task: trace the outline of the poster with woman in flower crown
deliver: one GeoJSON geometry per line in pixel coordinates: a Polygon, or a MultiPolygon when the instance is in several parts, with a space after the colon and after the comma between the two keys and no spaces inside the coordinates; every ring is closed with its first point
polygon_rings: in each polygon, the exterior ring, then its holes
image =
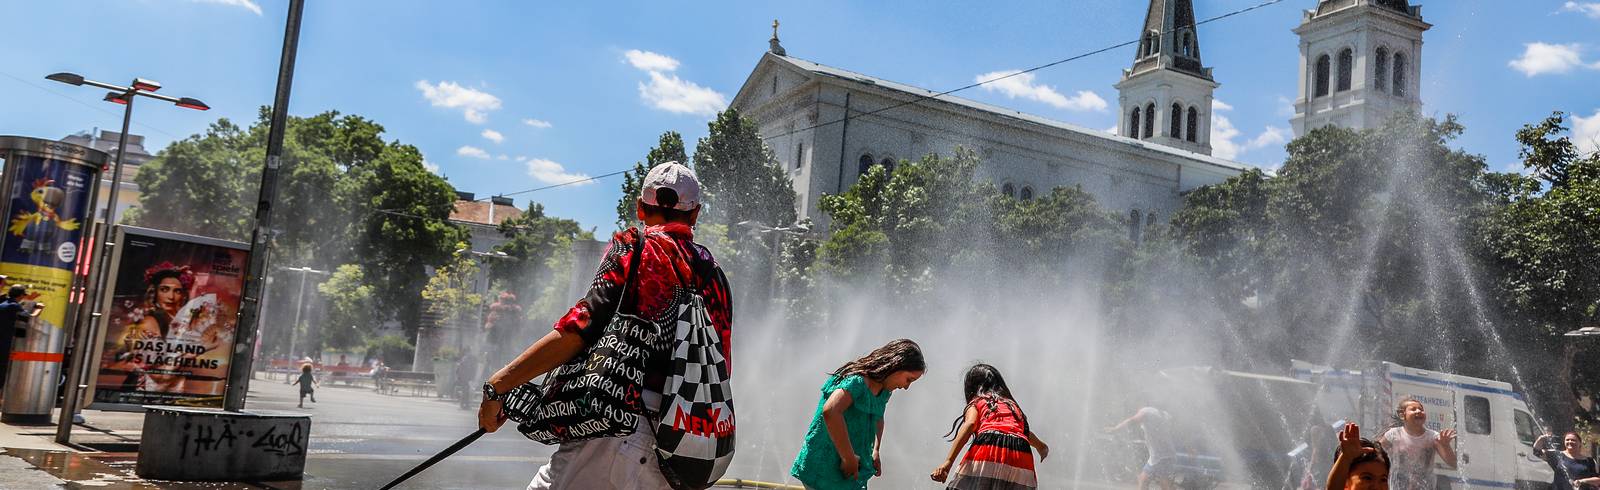
{"type": "Polygon", "coordinates": [[[225,392],[248,254],[245,244],[122,226],[117,242],[123,245],[113,265],[116,269],[93,399],[96,404],[133,405],[172,405],[220,407],[225,392]]]}

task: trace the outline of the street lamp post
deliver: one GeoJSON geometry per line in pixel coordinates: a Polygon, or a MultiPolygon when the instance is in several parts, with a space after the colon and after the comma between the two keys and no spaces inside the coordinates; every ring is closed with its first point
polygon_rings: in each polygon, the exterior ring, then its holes
{"type": "Polygon", "coordinates": [[[297,268],[288,268],[280,269],[286,271],[299,272],[300,274],[294,322],[291,326],[288,352],[291,361],[298,359],[297,352],[297,334],[302,320],[303,304],[306,282],[306,274],[311,273],[328,276],[329,272],[302,266],[297,268]]]}
{"type": "Polygon", "coordinates": [[[93,259],[91,282],[84,304],[89,307],[89,315],[79,314],[73,337],[70,341],[75,348],[61,414],[58,421],[56,440],[62,443],[69,442],[72,416],[76,412],[83,365],[87,360],[85,347],[97,328],[106,276],[114,244],[110,240],[111,230],[116,222],[117,202],[135,97],[145,97],[172,103],[179,107],[204,111],[210,108],[203,101],[188,97],[174,97],[155,93],[162,88],[158,81],[136,78],[126,87],[87,79],[76,73],[61,72],[46,76],[50,80],[76,86],[88,86],[110,90],[103,100],[124,105],[124,112],[113,171],[104,224],[96,243],[99,244],[98,257],[93,259]]]}

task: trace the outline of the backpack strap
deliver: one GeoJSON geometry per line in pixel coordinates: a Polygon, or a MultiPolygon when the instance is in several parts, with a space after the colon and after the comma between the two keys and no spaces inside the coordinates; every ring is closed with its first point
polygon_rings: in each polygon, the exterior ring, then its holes
{"type": "Polygon", "coordinates": [[[612,322],[616,321],[616,316],[622,313],[629,305],[633,306],[631,313],[638,315],[637,300],[638,292],[637,287],[647,235],[642,227],[637,227],[632,229],[636,237],[633,254],[630,260],[622,289],[619,294],[617,308],[612,317],[612,322]],[[628,290],[633,290],[632,303],[626,302],[630,298],[628,290]]]}

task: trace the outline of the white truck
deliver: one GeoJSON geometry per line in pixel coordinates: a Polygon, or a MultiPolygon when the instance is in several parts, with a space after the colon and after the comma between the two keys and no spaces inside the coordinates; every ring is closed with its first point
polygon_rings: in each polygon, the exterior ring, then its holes
{"type": "Polygon", "coordinates": [[[1346,420],[1360,424],[1363,436],[1373,440],[1389,427],[1396,425],[1396,403],[1408,396],[1423,402],[1428,414],[1428,428],[1435,430],[1454,428],[1457,432],[1458,469],[1450,469],[1441,462],[1436,463],[1435,473],[1439,476],[1439,489],[1480,488],[1547,489],[1554,476],[1551,467],[1533,454],[1533,443],[1543,431],[1533,417],[1524,397],[1505,382],[1406,367],[1389,362],[1370,362],[1360,370],[1342,370],[1296,360],[1292,362],[1293,377],[1318,384],[1317,405],[1326,421],[1346,420]]]}

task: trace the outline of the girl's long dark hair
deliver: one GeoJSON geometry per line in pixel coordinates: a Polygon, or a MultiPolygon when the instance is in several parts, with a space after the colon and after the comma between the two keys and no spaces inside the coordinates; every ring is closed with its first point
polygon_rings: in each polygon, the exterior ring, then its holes
{"type": "Polygon", "coordinates": [[[926,365],[920,348],[914,341],[907,339],[898,339],[888,343],[865,356],[849,362],[836,369],[831,375],[840,377],[858,375],[880,382],[897,371],[926,371],[926,365]]]}
{"type": "MultiPolygon", "coordinates": [[[[998,369],[988,364],[981,363],[975,365],[966,372],[964,383],[964,390],[965,400],[969,406],[974,400],[987,395],[986,401],[991,412],[995,410],[999,404],[1006,404],[1011,408],[1012,414],[1023,426],[1026,432],[1027,426],[1026,417],[1021,410],[998,369]]],[[[962,414],[958,416],[952,424],[950,431],[945,435],[946,439],[952,437],[964,419],[965,406],[962,414]]]]}

